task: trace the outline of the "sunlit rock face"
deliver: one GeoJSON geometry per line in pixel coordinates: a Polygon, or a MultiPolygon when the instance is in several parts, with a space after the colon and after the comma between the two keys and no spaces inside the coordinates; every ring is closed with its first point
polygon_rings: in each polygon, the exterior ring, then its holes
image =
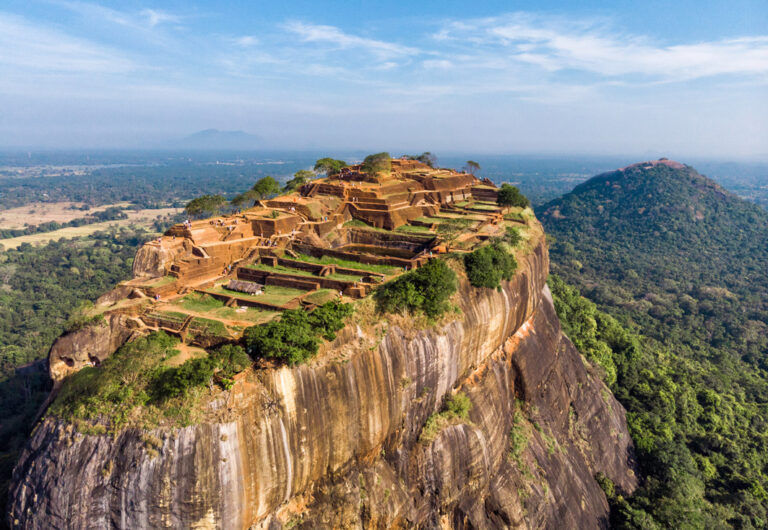
{"type": "Polygon", "coordinates": [[[461,313],[454,321],[418,331],[391,326],[374,347],[361,340],[362,331],[350,323],[330,349],[352,351],[343,361],[321,362],[249,373],[220,406],[223,420],[170,431],[153,431],[159,448],[148,447],[146,433],[129,429],[114,437],[77,434],[70,426],[49,419],[37,427],[15,470],[11,493],[10,523],[20,528],[279,528],[285,524],[307,528],[595,528],[607,525],[608,503],[593,476],[601,471],[628,493],[636,487],[624,411],[562,333],[545,283],[549,257],[543,242],[521,262],[516,277],[499,291],[460,285],[461,313]],[[472,401],[469,419],[449,425],[427,444],[418,439],[428,417],[441,409],[445,395],[461,389],[472,401]],[[523,428],[526,446],[514,459],[510,452],[510,431],[523,428]],[[523,408],[527,419],[521,427],[518,422],[523,408]]]}

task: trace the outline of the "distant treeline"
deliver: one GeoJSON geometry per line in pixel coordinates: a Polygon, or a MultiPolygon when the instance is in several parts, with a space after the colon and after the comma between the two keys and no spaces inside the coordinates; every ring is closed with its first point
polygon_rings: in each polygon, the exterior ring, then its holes
{"type": "Polygon", "coordinates": [[[22,206],[34,202],[59,202],[66,201],[79,202],[92,206],[128,202],[138,208],[183,207],[190,198],[208,194],[230,197],[252,186],[259,178],[272,174],[281,184],[297,170],[311,166],[315,159],[281,163],[245,164],[176,164],[133,167],[129,166],[97,169],[82,175],[68,175],[44,177],[0,177],[0,210],[22,206]]]}
{"type": "Polygon", "coordinates": [[[0,229],[0,239],[4,239],[54,231],[62,228],[82,226],[99,222],[127,219],[128,217],[123,208],[117,207],[111,207],[102,211],[94,212],[86,217],[74,219],[64,223],[59,223],[54,221],[25,227],[20,229],[0,229]]]}

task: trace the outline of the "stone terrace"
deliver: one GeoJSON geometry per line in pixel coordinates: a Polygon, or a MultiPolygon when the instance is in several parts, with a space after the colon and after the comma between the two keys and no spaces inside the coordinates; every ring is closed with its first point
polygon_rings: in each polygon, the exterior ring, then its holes
{"type": "Polygon", "coordinates": [[[257,203],[254,207],[238,213],[174,225],[165,235],[146,244],[138,253],[134,265],[134,278],[119,287],[127,298],[142,298],[149,304],[132,304],[128,307],[140,307],[131,316],[138,327],[166,330],[203,346],[238,336],[244,327],[279,314],[282,310],[303,307],[309,308],[333,298],[359,299],[370,294],[375,286],[400,273],[421,266],[437,253],[449,251],[467,251],[495,233],[503,232],[504,216],[495,203],[497,189],[491,182],[448,169],[434,169],[414,160],[393,159],[391,172],[372,175],[362,172],[360,166],[350,166],[334,177],[313,180],[295,192],[257,203]],[[472,220],[468,232],[448,243],[438,236],[439,226],[458,217],[472,220]],[[231,279],[239,289],[226,289],[231,279]]]}

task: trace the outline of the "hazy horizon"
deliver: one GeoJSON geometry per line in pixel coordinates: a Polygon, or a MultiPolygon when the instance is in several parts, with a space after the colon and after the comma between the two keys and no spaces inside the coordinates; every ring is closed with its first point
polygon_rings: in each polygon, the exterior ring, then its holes
{"type": "Polygon", "coordinates": [[[259,137],[259,150],[314,151],[428,151],[539,156],[612,156],[768,160],[768,6],[763,2],[679,2],[675,4],[616,2],[609,10],[596,1],[574,7],[566,2],[519,2],[511,13],[506,2],[487,2],[469,7],[460,2],[343,6],[320,2],[289,2],[278,5],[220,5],[210,2],[104,2],[8,0],[0,10],[0,150],[172,149],[182,138],[202,130],[242,131],[259,137]]]}

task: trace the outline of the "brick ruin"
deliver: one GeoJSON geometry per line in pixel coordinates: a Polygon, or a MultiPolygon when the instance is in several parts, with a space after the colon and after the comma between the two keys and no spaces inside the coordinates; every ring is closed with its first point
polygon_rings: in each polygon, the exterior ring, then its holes
{"type": "MultiPolygon", "coordinates": [[[[160,237],[144,245],[135,258],[133,279],[122,283],[117,291],[121,296],[111,297],[98,306],[103,313],[122,313],[137,329],[162,329],[182,337],[187,342],[205,346],[220,341],[236,339],[247,326],[265,322],[287,309],[311,308],[333,298],[358,299],[367,296],[379,284],[403,272],[423,265],[434,255],[448,251],[467,251],[492,236],[503,232],[505,213],[496,204],[497,186],[470,174],[433,168],[413,160],[393,159],[391,172],[369,175],[358,166],[348,167],[332,177],[314,179],[295,192],[258,202],[251,208],[232,214],[177,224],[160,237]],[[466,219],[466,229],[449,240],[441,236],[439,226],[454,219],[466,219]]],[[[525,223],[523,216],[515,221],[525,223]]]]}

